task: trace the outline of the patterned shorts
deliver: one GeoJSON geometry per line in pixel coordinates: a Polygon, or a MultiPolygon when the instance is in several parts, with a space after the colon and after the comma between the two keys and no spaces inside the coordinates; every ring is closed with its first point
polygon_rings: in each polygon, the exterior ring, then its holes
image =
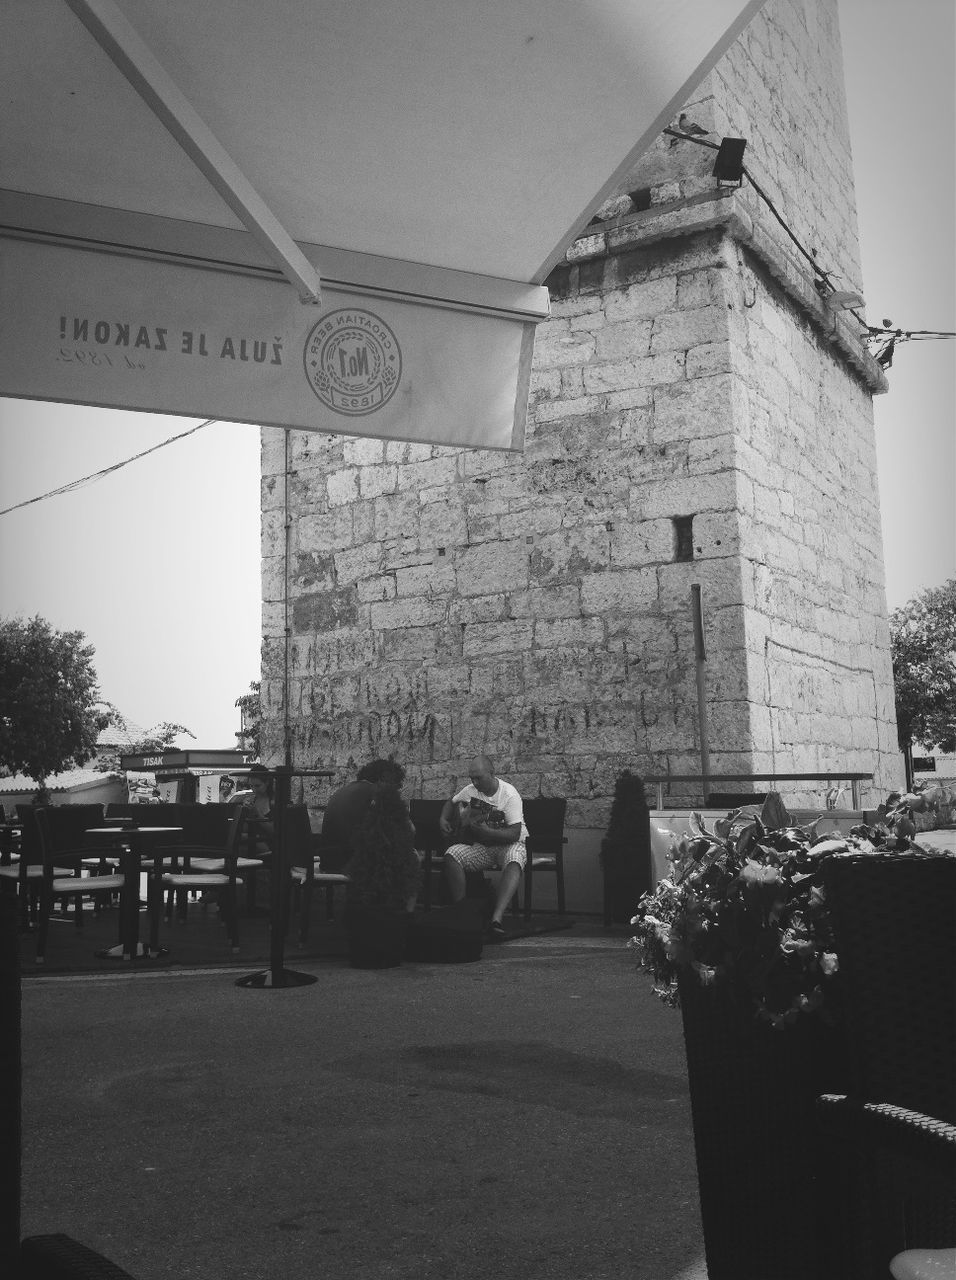
{"type": "Polygon", "coordinates": [[[467,871],[501,870],[509,863],[514,862],[524,869],[526,862],[526,848],[523,840],[510,845],[487,846],[480,844],[454,844],[445,851],[467,871]]]}

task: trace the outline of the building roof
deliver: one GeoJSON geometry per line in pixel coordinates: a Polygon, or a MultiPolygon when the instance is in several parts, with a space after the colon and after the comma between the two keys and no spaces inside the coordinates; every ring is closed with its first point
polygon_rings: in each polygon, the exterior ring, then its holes
{"type": "MultiPolygon", "coordinates": [[[[122,778],[123,774],[113,771],[103,772],[88,768],[79,768],[51,775],[46,780],[46,787],[52,792],[62,792],[79,790],[105,783],[114,779],[122,778]]],[[[22,773],[0,778],[0,795],[35,791],[39,785],[37,781],[22,773]]]]}
{"type": "Polygon", "coordinates": [[[147,730],[131,721],[125,721],[125,728],[115,724],[111,724],[105,727],[98,735],[96,744],[98,749],[109,748],[117,748],[129,750],[133,748],[147,737],[147,730]]]}

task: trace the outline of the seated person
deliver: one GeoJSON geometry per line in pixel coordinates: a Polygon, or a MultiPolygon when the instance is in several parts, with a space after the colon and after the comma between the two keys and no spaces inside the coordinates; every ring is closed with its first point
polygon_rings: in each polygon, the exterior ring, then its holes
{"type": "Polygon", "coordinates": [[[349,881],[347,888],[347,909],[370,908],[397,912],[414,911],[421,876],[419,860],[414,848],[415,830],[398,786],[372,785],[372,793],[364,813],[352,833],[352,854],[345,868],[349,881]]]}
{"type": "MultiPolygon", "coordinates": [[[[325,810],[321,831],[323,845],[336,847],[342,854],[351,850],[354,835],[368,810],[378,785],[385,785],[400,789],[404,781],[406,771],[395,761],[384,759],[370,761],[360,769],[355,780],[337,789],[330,797],[325,810]]],[[[331,866],[324,869],[333,870],[339,869],[331,866]]]]}
{"type": "Polygon", "coordinates": [[[524,824],[522,799],[515,787],[495,776],[493,761],[486,755],[478,755],[470,764],[471,782],[445,802],[439,822],[443,834],[454,839],[444,856],[444,869],[451,899],[458,903],[466,894],[466,871],[502,870],[489,929],[490,938],[499,940],[504,936],[503,915],[520,883],[527,858],[525,843],[528,833],[524,824]]]}
{"type": "Polygon", "coordinates": [[[252,826],[256,839],[256,857],[270,856],[274,834],[273,811],[273,779],[270,771],[262,765],[252,765],[248,775],[249,788],[235,793],[229,800],[230,804],[241,806],[250,819],[256,819],[252,826]]]}

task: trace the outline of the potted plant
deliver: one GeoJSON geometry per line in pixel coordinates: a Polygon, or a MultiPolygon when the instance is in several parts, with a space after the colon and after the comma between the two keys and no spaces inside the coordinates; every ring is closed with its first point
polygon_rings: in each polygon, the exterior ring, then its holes
{"type": "Polygon", "coordinates": [[[348,878],[345,921],[348,934],[350,960],[353,967],[370,968],[392,967],[402,963],[410,914],[414,907],[421,875],[419,860],[415,850],[415,831],[399,789],[393,786],[379,785],[360,824],[351,838],[353,853],[345,869],[348,878]]]}
{"type": "Polygon", "coordinates": [[[616,781],[608,828],[600,847],[600,858],[603,874],[604,924],[628,923],[642,894],[649,886],[651,881],[650,819],[643,781],[638,775],[625,770],[616,781]]]}
{"type": "Polygon", "coordinates": [[[816,826],[792,827],[778,795],[772,793],[760,814],[733,811],[710,830],[693,814],[691,836],[672,843],[670,874],[640,900],[631,945],[661,1000],[682,1011],[709,1280],[736,1280],[747,1274],[774,1280],[802,1280],[816,1273],[814,1227],[819,1167],[814,1119],[815,1100],[823,1092],[844,1092],[845,1080],[840,1022],[839,962],[823,884],[823,866],[828,858],[848,854],[891,852],[911,845],[893,831],[894,811],[880,827],[855,827],[848,836],[817,835],[816,826]]]}

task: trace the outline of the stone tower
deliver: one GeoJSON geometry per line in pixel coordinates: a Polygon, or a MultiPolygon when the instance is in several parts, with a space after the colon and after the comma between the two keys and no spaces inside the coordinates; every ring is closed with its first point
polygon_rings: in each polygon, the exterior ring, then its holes
{"type": "Polygon", "coordinates": [[[567,796],[572,906],[576,865],[593,864],[619,772],[694,774],[701,766],[691,588],[700,586],[706,648],[706,702],[712,772],[874,772],[873,800],[898,781],[899,767],[884,586],[871,397],[886,383],[859,340],[859,324],[827,307],[814,283],[816,262],[839,290],[862,288],[836,0],[771,0],[695,93],[685,112],[712,143],[725,136],[747,139],[745,163],[810,260],[751,186],[722,187],[712,175],[715,151],[663,134],[549,280],[553,315],[537,332],[526,450],[515,455],[292,433],[287,471],[283,432],[266,432],[263,453],[263,702],[267,759],[281,759],[287,618],[290,720],[297,762],[348,772],[372,755],[393,754],[408,767],[410,795],[445,796],[476,750],[486,749],[523,793],[567,796]]]}

